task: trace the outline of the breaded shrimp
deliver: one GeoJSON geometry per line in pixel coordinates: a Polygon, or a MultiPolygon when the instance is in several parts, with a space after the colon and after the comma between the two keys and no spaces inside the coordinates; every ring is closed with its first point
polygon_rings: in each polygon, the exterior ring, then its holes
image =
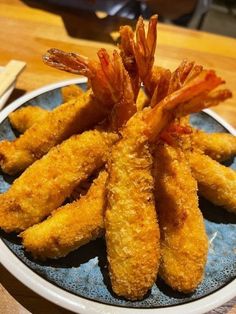
{"type": "Polygon", "coordinates": [[[22,107],[13,112],[9,114],[9,117],[8,117],[13,128],[17,130],[18,132],[23,133],[33,125],[33,124],[46,117],[48,113],[48,111],[40,107],[36,106],[32,106],[28,105],[30,106],[22,107]]]}
{"type": "Polygon", "coordinates": [[[159,262],[159,232],[153,195],[153,179],[151,174],[152,162],[152,158],[147,145],[146,138],[142,133],[144,124],[136,115],[136,124],[132,123],[132,128],[126,127],[122,134],[123,138],[118,144],[113,147],[112,152],[108,166],[109,175],[108,194],[108,204],[105,223],[107,249],[111,282],[113,291],[118,295],[132,300],[141,299],[155,282],[157,274],[159,262]]]}
{"type": "Polygon", "coordinates": [[[62,101],[65,102],[67,102],[72,99],[76,99],[80,97],[84,94],[84,90],[80,87],[77,85],[73,85],[75,84],[67,86],[61,88],[62,101]]]}
{"type": "MultiPolygon", "coordinates": [[[[73,72],[87,75],[90,79],[92,90],[87,91],[83,96],[75,100],[74,99],[58,107],[49,113],[43,122],[39,121],[13,142],[5,141],[0,142],[0,165],[3,171],[9,174],[13,174],[25,170],[28,166],[48,152],[51,148],[76,133],[79,133],[93,126],[105,118],[112,109],[115,103],[118,112],[123,107],[119,105],[125,98],[128,105],[129,95],[122,95],[123,91],[121,83],[126,84],[124,76],[128,75],[121,66],[122,60],[115,52],[110,63],[105,51],[101,49],[99,53],[101,62],[90,61],[78,55],[66,53],[52,48],[44,58],[47,64],[73,72]],[[108,77],[113,79],[111,87],[111,81],[108,81],[108,77]]],[[[125,119],[132,111],[136,109],[134,105],[132,108],[127,105],[127,112],[119,112],[121,119],[125,119]]],[[[121,120],[117,120],[116,123],[121,123],[121,120]]]]}
{"type": "MultiPolygon", "coordinates": [[[[57,258],[68,253],[70,251],[100,235],[103,231],[103,205],[105,201],[105,181],[107,174],[103,172],[95,183],[96,187],[98,190],[96,194],[94,190],[96,188],[91,186],[89,193],[80,200],[59,209],[48,220],[33,227],[24,233],[25,237],[24,243],[27,249],[36,257],[43,258],[52,257],[57,258]],[[58,221],[63,221],[63,234],[68,225],[68,228],[64,236],[60,230],[56,230],[56,226],[58,225],[58,221]],[[83,210],[81,212],[79,208],[83,206],[83,210]],[[53,241],[57,238],[56,245],[53,241]],[[77,215],[77,219],[75,219],[75,215],[77,215]],[[38,236],[42,234],[45,236],[38,236]],[[91,204],[94,202],[93,207],[91,204]],[[58,242],[60,237],[60,243],[58,242]]],[[[124,95],[128,96],[132,98],[133,94],[129,78],[125,73],[125,69],[120,61],[121,59],[118,54],[115,54],[114,70],[110,68],[112,64],[108,54],[103,50],[99,55],[104,72],[110,82],[114,76],[113,71],[119,71],[121,74],[124,70],[123,76],[124,84],[120,84],[123,88],[124,95]]],[[[120,122],[125,123],[125,120],[121,120],[126,116],[124,114],[120,115],[123,110],[128,109],[126,98],[117,104],[124,107],[115,112],[117,116],[112,116],[120,122]]],[[[111,124],[108,128],[115,130],[114,126],[116,125],[112,119],[111,124]]]]}
{"type": "MultiPolygon", "coordinates": [[[[95,170],[101,167],[106,161],[108,157],[108,151],[111,145],[118,139],[118,135],[110,133],[105,133],[101,131],[92,131],[83,133],[79,136],[72,136],[72,137],[53,149],[43,158],[26,170],[19,179],[15,181],[4,199],[4,195],[0,196],[3,200],[2,210],[0,212],[0,227],[7,231],[16,230],[22,230],[40,221],[61,205],[65,198],[69,196],[78,183],[85,179],[95,170]],[[41,175],[30,188],[29,198],[27,195],[32,178],[36,178],[39,172],[41,175]],[[44,180],[46,181],[44,189],[38,191],[44,180]],[[15,208],[19,206],[21,214],[19,214],[15,208]],[[3,221],[3,214],[9,217],[3,221]],[[26,201],[26,208],[22,207],[26,201]],[[53,183],[59,187],[55,188],[53,183]],[[35,209],[33,213],[33,202],[35,209]],[[16,194],[15,190],[19,191],[16,194]],[[50,179],[52,174],[52,181],[50,179]]],[[[121,58],[117,52],[113,52],[113,58],[111,59],[105,50],[100,50],[98,54],[101,64],[101,69],[107,83],[107,92],[112,99],[115,112],[117,121],[111,120],[110,130],[118,130],[114,128],[126,122],[133,109],[133,93],[130,81],[127,73],[122,63],[121,58]],[[121,79],[121,84],[112,87],[111,81],[121,79]],[[127,107],[127,112],[124,111],[127,107]]],[[[59,62],[62,54],[62,60],[71,63],[71,55],[56,51],[55,59],[59,62]]],[[[59,63],[61,67],[67,65],[59,63]]],[[[52,57],[54,61],[54,53],[52,57]]]]}
{"type": "Polygon", "coordinates": [[[161,258],[159,273],[163,280],[171,287],[175,290],[186,293],[194,291],[203,278],[208,249],[208,239],[206,233],[202,215],[198,205],[197,188],[197,184],[195,180],[192,176],[191,171],[183,153],[180,148],[173,147],[167,144],[159,144],[155,151],[154,160],[155,193],[156,199],[156,203],[159,219],[160,232],[161,258]]]}
{"type": "Polygon", "coordinates": [[[192,135],[192,143],[193,147],[199,149],[207,155],[211,157],[213,159],[219,161],[224,161],[229,159],[236,155],[236,137],[233,135],[226,133],[208,133],[201,131],[195,131],[192,135]]]}
{"type": "Polygon", "coordinates": [[[95,130],[85,132],[80,135],[75,135],[61,144],[53,148],[41,159],[37,161],[32,165],[15,181],[8,191],[0,195],[0,227],[7,232],[15,231],[17,232],[25,229],[39,222],[61,205],[79,183],[84,180],[96,169],[101,167],[107,161],[111,145],[119,138],[116,134],[103,132],[95,130]]]}
{"type": "MultiPolygon", "coordinates": [[[[33,124],[46,117],[49,111],[40,107],[28,105],[29,106],[23,107],[22,107],[13,112],[9,114],[9,117],[8,117],[13,128],[17,130],[18,132],[23,133],[33,125],[33,124]]],[[[73,99],[75,99],[83,95],[83,91],[79,86],[75,85],[69,85],[71,86],[62,87],[61,90],[62,95],[63,103],[73,99]]]]}
{"type": "Polygon", "coordinates": [[[194,151],[187,153],[187,157],[191,167],[192,173],[198,183],[199,193],[214,204],[218,206],[222,206],[230,212],[236,213],[236,172],[232,169],[224,166],[220,164],[216,161],[205,155],[194,151]]]}
{"type": "Polygon", "coordinates": [[[81,197],[80,199],[59,208],[53,212],[51,216],[41,223],[38,224],[31,227],[20,234],[23,240],[23,245],[27,251],[31,253],[33,257],[43,260],[47,258],[57,258],[65,256],[70,252],[91,241],[103,235],[104,233],[104,222],[105,196],[106,192],[105,185],[107,178],[107,171],[102,171],[92,184],[86,195],[81,197]]]}
{"type": "Polygon", "coordinates": [[[23,134],[13,142],[4,140],[5,141],[0,142],[0,166],[4,172],[12,175],[24,170],[36,160],[39,159],[49,151],[54,146],[72,135],[72,134],[81,132],[91,127],[105,116],[105,112],[100,109],[101,106],[97,104],[93,101],[89,92],[84,95],[84,97],[76,101],[72,100],[60,106],[48,113],[43,122],[39,121],[35,123],[23,134]]]}
{"type": "Polygon", "coordinates": [[[151,174],[152,166],[152,160],[148,143],[156,140],[160,133],[176,115],[181,115],[182,110],[185,115],[189,104],[189,114],[200,107],[192,101],[204,92],[208,92],[223,82],[213,71],[203,70],[198,76],[191,80],[182,88],[166,97],[152,109],[147,108],[133,116],[128,122],[122,132],[122,139],[113,146],[111,156],[108,163],[108,169],[109,175],[107,208],[105,217],[106,240],[109,265],[109,270],[113,291],[118,295],[133,300],[142,298],[152,286],[156,279],[159,263],[159,232],[153,196],[154,182],[151,174]]]}

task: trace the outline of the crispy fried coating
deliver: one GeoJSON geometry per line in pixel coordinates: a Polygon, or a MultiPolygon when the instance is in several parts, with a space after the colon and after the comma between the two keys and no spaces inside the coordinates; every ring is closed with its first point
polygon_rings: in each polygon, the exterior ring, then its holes
{"type": "Polygon", "coordinates": [[[43,260],[50,258],[57,258],[65,256],[72,251],[104,234],[104,215],[106,190],[105,185],[107,178],[107,172],[102,171],[92,184],[86,195],[81,197],[80,199],[61,207],[54,211],[48,219],[40,223],[29,228],[19,235],[23,238],[23,245],[27,251],[31,253],[33,257],[43,260]]]}
{"type": "MultiPolygon", "coordinates": [[[[36,106],[32,106],[31,105],[24,107],[20,108],[13,112],[9,114],[9,119],[11,124],[13,128],[17,130],[18,132],[23,133],[33,125],[33,124],[46,117],[49,111],[40,107],[36,106]]],[[[63,102],[64,103],[79,97],[83,95],[84,91],[78,86],[76,85],[69,85],[71,86],[62,87],[61,90],[63,102]]]]}
{"type": "Polygon", "coordinates": [[[197,152],[191,152],[186,154],[191,167],[192,173],[198,183],[198,187],[200,194],[210,201],[214,204],[223,207],[230,212],[236,213],[236,172],[232,169],[224,166],[220,164],[216,161],[212,159],[208,156],[197,152]]]}
{"type": "Polygon", "coordinates": [[[232,158],[235,154],[236,156],[236,137],[233,135],[226,133],[206,133],[202,131],[197,131],[193,133],[192,138],[192,145],[196,148],[202,150],[205,154],[209,156],[213,159],[219,161],[223,161],[232,158]]]}
{"type": "Polygon", "coordinates": [[[17,139],[11,142],[9,141],[4,141],[0,142],[0,165],[3,171],[9,174],[15,174],[24,170],[36,160],[39,159],[49,151],[54,146],[60,143],[75,133],[79,133],[93,126],[104,118],[106,114],[105,109],[94,100],[89,91],[80,98],[76,100],[72,100],[56,108],[47,115],[44,120],[36,123],[17,139]]]}
{"type": "Polygon", "coordinates": [[[48,113],[48,111],[40,107],[36,106],[28,106],[17,109],[16,111],[15,111],[9,114],[9,119],[11,124],[13,128],[17,130],[18,132],[23,133],[33,125],[33,124],[46,117],[48,113]]]}
{"type": "Polygon", "coordinates": [[[194,291],[203,278],[208,249],[208,241],[205,229],[203,218],[198,206],[197,188],[197,184],[191,173],[189,166],[181,150],[166,144],[159,144],[155,151],[154,167],[155,185],[156,205],[158,213],[161,238],[160,242],[161,248],[161,259],[159,273],[165,282],[172,288],[181,292],[188,293],[194,291]]]}
{"type": "Polygon", "coordinates": [[[84,93],[83,89],[77,85],[70,85],[61,88],[61,92],[63,103],[73,99],[76,99],[82,96],[84,93]]]}
{"type": "Polygon", "coordinates": [[[145,137],[138,130],[142,129],[142,123],[136,120],[132,128],[128,128],[127,132],[123,131],[123,139],[117,144],[113,146],[111,157],[108,166],[109,175],[108,194],[108,201],[105,219],[106,238],[110,277],[113,291],[118,295],[131,300],[141,299],[153,285],[156,279],[159,262],[159,232],[156,214],[153,194],[154,182],[151,174],[152,160],[145,137]]]}
{"type": "Polygon", "coordinates": [[[85,179],[96,169],[104,165],[108,157],[111,145],[116,141],[118,136],[112,133],[100,132],[95,130],[85,132],[80,135],[75,135],[70,138],[59,145],[51,149],[49,153],[29,167],[18,179],[16,179],[10,189],[5,193],[0,195],[0,227],[7,232],[23,230],[39,222],[62,204],[80,182],[85,179]]]}

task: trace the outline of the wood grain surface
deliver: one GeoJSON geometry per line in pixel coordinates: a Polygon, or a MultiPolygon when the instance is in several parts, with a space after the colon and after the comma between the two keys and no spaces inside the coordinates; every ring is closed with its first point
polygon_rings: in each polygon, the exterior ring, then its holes
{"type": "MultiPolygon", "coordinates": [[[[48,5],[44,2],[11,0],[0,0],[0,66],[4,66],[11,58],[27,62],[27,68],[19,78],[15,89],[9,101],[13,100],[27,92],[48,84],[75,77],[76,76],[50,68],[43,64],[41,57],[47,50],[53,47],[69,51],[78,52],[91,58],[95,58],[97,50],[102,46],[112,52],[115,46],[111,34],[117,31],[122,24],[129,24],[134,25],[135,21],[129,21],[121,18],[111,17],[100,19],[93,13],[83,12],[62,7],[48,5]]],[[[217,71],[226,81],[228,86],[234,93],[233,98],[214,109],[218,113],[236,128],[236,40],[231,38],[166,25],[158,24],[158,47],[156,53],[156,62],[160,65],[174,69],[184,57],[193,60],[217,71]]],[[[0,313],[26,313],[22,306],[32,313],[70,313],[43,299],[27,288],[0,265],[0,313]],[[5,289],[20,303],[15,303],[5,289]]],[[[222,307],[210,313],[236,313],[236,298],[222,307]]]]}

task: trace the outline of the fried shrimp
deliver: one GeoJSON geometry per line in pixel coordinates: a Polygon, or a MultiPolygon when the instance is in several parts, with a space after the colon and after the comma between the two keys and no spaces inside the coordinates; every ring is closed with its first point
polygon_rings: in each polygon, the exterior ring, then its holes
{"type": "Polygon", "coordinates": [[[80,135],[75,135],[61,144],[51,149],[49,153],[29,167],[18,179],[16,179],[10,189],[6,192],[0,195],[0,227],[7,232],[15,231],[17,232],[25,229],[40,221],[61,205],[79,183],[84,180],[96,169],[101,167],[107,161],[111,145],[117,140],[117,134],[102,132],[94,130],[85,132],[80,135]]]}
{"type": "MultiPolygon", "coordinates": [[[[103,205],[105,202],[105,180],[108,174],[102,173],[89,190],[88,194],[81,199],[57,210],[55,216],[54,214],[47,220],[30,229],[23,234],[24,240],[24,244],[27,250],[32,252],[33,256],[41,258],[57,258],[68,253],[70,251],[77,248],[77,247],[94,239],[103,232],[103,205]],[[61,231],[55,229],[59,222],[59,221],[63,221],[63,234],[67,225],[68,227],[65,235],[63,236],[61,231]],[[59,240],[53,245],[55,239],[59,240]],[[95,188],[99,189],[96,194],[95,188]],[[75,219],[75,215],[77,215],[77,219],[75,219]],[[42,237],[38,235],[44,235],[42,237]]],[[[123,91],[125,95],[129,95],[129,97],[123,99],[118,105],[127,108],[127,102],[124,100],[131,98],[133,93],[129,79],[125,74],[123,78],[126,83],[121,85],[125,90],[123,91]]],[[[106,62],[101,62],[108,79],[112,81],[113,72],[106,68],[111,66],[111,61],[107,53],[104,51],[99,55],[99,59],[104,58],[106,62]]],[[[115,111],[116,116],[113,115],[113,120],[110,120],[111,125],[107,128],[117,131],[115,128],[116,124],[114,120],[115,118],[119,120],[119,124],[124,119],[123,108],[115,111]]],[[[114,64],[119,65],[112,70],[119,71],[126,71],[120,61],[120,57],[116,54],[119,59],[114,64]]]]}
{"type": "MultiPolygon", "coordinates": [[[[84,74],[89,77],[92,89],[88,91],[81,97],[75,100],[73,99],[51,111],[43,121],[36,123],[17,139],[12,142],[6,141],[0,142],[0,165],[3,171],[9,174],[14,174],[24,170],[36,160],[40,158],[44,155],[54,146],[76,133],[80,133],[87,129],[92,127],[106,117],[116,102],[116,110],[118,111],[123,107],[119,105],[126,99],[127,111],[123,111],[119,113],[121,119],[125,119],[136,109],[132,102],[132,108],[128,106],[129,95],[122,95],[123,90],[120,86],[120,82],[125,83],[124,75],[128,75],[121,66],[122,61],[118,54],[114,52],[113,60],[109,61],[105,50],[101,49],[99,53],[100,62],[90,61],[78,55],[66,53],[52,48],[44,58],[46,62],[50,65],[70,71],[74,73],[84,74]],[[108,77],[113,79],[113,87],[108,79],[108,77]]],[[[117,120],[118,125],[122,120],[117,120]]]]}
{"type": "Polygon", "coordinates": [[[108,194],[108,204],[105,223],[106,231],[106,238],[110,275],[113,291],[118,295],[133,300],[139,299],[143,297],[154,283],[157,275],[159,260],[159,231],[157,223],[153,193],[153,179],[151,174],[152,160],[143,132],[143,124],[141,119],[136,119],[137,124],[132,124],[132,128],[127,126],[122,133],[123,138],[118,144],[113,147],[112,152],[108,166],[109,175],[108,194]]]}
{"type": "Polygon", "coordinates": [[[159,232],[153,195],[154,183],[151,173],[152,167],[152,160],[148,142],[155,142],[160,133],[176,115],[186,114],[189,105],[189,112],[198,111],[199,105],[193,101],[201,94],[210,91],[223,82],[213,71],[203,70],[199,75],[192,79],[182,88],[166,97],[152,109],[147,108],[133,116],[127,123],[122,132],[122,139],[113,146],[111,156],[108,162],[108,169],[109,175],[107,208],[105,216],[106,240],[109,265],[109,270],[113,291],[118,295],[133,300],[142,298],[152,286],[156,278],[159,264],[159,232]]]}
{"type": "Polygon", "coordinates": [[[236,155],[236,137],[233,135],[226,133],[206,133],[202,131],[194,131],[192,137],[192,143],[193,147],[199,149],[207,155],[211,157],[213,159],[219,161],[224,161],[229,159],[236,155]]]}
{"type": "MultiPolygon", "coordinates": [[[[28,105],[28,106],[20,108],[13,112],[9,114],[9,119],[11,124],[14,129],[21,133],[23,133],[33,125],[33,124],[46,117],[49,111],[40,107],[28,105]]],[[[75,85],[69,85],[71,86],[62,87],[61,90],[62,97],[63,103],[67,102],[70,100],[75,99],[83,95],[84,92],[79,86],[75,85]]]]}
{"type": "Polygon", "coordinates": [[[57,258],[65,256],[70,252],[91,241],[103,235],[104,233],[104,224],[105,196],[106,192],[105,185],[107,178],[107,172],[101,171],[97,179],[95,179],[86,195],[81,197],[80,199],[59,208],[53,212],[51,216],[44,221],[31,227],[20,234],[23,240],[23,245],[27,251],[28,251],[36,258],[43,260],[47,258],[57,258]]]}
{"type": "Polygon", "coordinates": [[[66,102],[72,99],[76,99],[80,97],[84,94],[84,90],[80,87],[77,85],[70,85],[68,86],[62,87],[61,89],[62,101],[65,102],[66,102]]]}
{"type": "Polygon", "coordinates": [[[48,111],[40,107],[36,106],[32,106],[28,105],[30,106],[23,107],[9,114],[9,119],[11,124],[13,128],[17,130],[18,132],[23,133],[28,129],[35,123],[43,119],[47,116],[48,112],[48,111]]]}
{"type": "Polygon", "coordinates": [[[44,119],[35,123],[18,138],[12,142],[8,141],[4,141],[0,142],[0,166],[5,173],[11,174],[15,174],[24,170],[36,160],[39,159],[49,151],[52,147],[61,142],[75,133],[79,133],[92,126],[99,121],[105,116],[105,112],[102,113],[100,106],[94,104],[89,93],[87,93],[82,99],[75,101],[73,100],[60,106],[48,113],[44,119]],[[94,109],[99,106],[98,110],[94,109]]]}
{"type": "Polygon", "coordinates": [[[224,166],[220,164],[216,161],[205,155],[198,152],[191,152],[187,153],[187,157],[191,167],[192,173],[198,183],[199,193],[214,204],[218,206],[222,206],[230,212],[236,213],[236,172],[232,169],[224,166]]]}
{"type": "Polygon", "coordinates": [[[167,144],[159,144],[155,150],[154,159],[155,195],[159,219],[160,233],[161,257],[159,272],[160,275],[166,283],[175,290],[186,293],[193,292],[203,278],[208,249],[208,239],[206,233],[202,215],[198,205],[197,188],[197,184],[195,180],[192,176],[190,168],[181,149],[167,144]]]}

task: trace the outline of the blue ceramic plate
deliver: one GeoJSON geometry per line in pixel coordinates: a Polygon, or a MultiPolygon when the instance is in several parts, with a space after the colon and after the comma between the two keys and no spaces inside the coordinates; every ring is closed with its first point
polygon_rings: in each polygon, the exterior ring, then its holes
{"type": "MultiPolygon", "coordinates": [[[[32,259],[30,255],[25,253],[20,241],[15,235],[8,235],[3,232],[0,233],[0,260],[5,267],[21,281],[36,292],[48,299],[68,309],[82,313],[163,313],[202,313],[225,302],[234,296],[236,291],[236,216],[214,206],[204,199],[200,199],[200,206],[203,213],[210,245],[204,280],[194,293],[187,295],[175,292],[158,279],[148,296],[142,301],[132,302],[116,297],[112,292],[109,282],[107,268],[106,252],[104,240],[100,239],[86,245],[65,257],[55,261],[39,262],[32,259]]],[[[13,103],[0,113],[0,139],[14,139],[16,135],[12,129],[7,117],[10,112],[23,105],[36,105],[50,110],[61,103],[60,87],[74,83],[79,83],[82,87],[86,87],[85,80],[77,79],[48,86],[22,97],[13,103]]],[[[230,132],[235,134],[234,130],[212,112],[208,111],[193,115],[190,120],[194,126],[209,132],[230,132]]],[[[0,173],[0,193],[5,192],[11,185],[14,178],[0,173]]],[[[229,165],[236,169],[236,161],[232,160],[229,165]]]]}

